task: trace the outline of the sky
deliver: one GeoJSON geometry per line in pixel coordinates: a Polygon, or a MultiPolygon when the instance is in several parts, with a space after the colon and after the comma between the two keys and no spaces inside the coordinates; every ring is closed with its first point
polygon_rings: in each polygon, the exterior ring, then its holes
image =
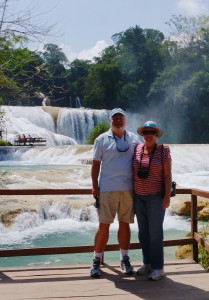
{"type": "MultiPolygon", "coordinates": [[[[72,61],[76,58],[83,59],[91,59],[95,56],[99,55],[104,48],[113,44],[111,37],[115,34],[126,30],[137,25],[143,29],[148,28],[156,29],[161,31],[167,36],[170,28],[165,24],[171,19],[172,15],[195,16],[203,14],[209,16],[209,0],[8,0],[15,2],[15,10],[20,11],[32,9],[34,15],[38,15],[37,19],[40,24],[46,24],[50,25],[55,24],[54,29],[55,34],[51,37],[46,37],[44,42],[57,44],[63,51],[69,60],[72,61]]],[[[37,43],[29,46],[35,50],[43,50],[43,44],[37,43]]]]}

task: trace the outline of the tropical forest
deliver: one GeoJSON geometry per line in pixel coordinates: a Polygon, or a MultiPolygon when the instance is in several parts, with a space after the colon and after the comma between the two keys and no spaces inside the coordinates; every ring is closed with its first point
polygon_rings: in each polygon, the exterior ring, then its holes
{"type": "MultiPolygon", "coordinates": [[[[113,33],[112,38],[113,44],[104,49],[100,56],[90,61],[77,59],[70,62],[60,47],[55,44],[45,44],[42,51],[32,51],[28,46],[30,39],[39,39],[50,32],[51,28],[34,25],[27,18],[11,19],[5,18],[8,7],[8,1],[0,1],[0,104],[14,106],[37,106],[42,105],[41,94],[48,98],[51,106],[66,107],[76,107],[76,98],[80,99],[82,107],[96,109],[111,109],[115,107],[120,107],[127,111],[144,114],[160,121],[172,137],[172,143],[208,143],[209,136],[209,16],[204,15],[193,17],[174,16],[166,23],[168,36],[153,28],[143,28],[135,24],[123,32],[113,33]]],[[[166,141],[171,143],[171,138],[167,135],[166,141]]]]}

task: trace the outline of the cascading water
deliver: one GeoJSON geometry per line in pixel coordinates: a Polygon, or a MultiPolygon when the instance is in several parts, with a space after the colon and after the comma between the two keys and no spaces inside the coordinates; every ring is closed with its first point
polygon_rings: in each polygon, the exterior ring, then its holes
{"type": "Polygon", "coordinates": [[[3,134],[3,138],[7,140],[14,145],[18,135],[26,134],[25,135],[27,138],[30,134],[33,138],[38,137],[46,138],[47,142],[47,146],[59,145],[70,144],[76,144],[76,141],[75,141],[69,137],[56,134],[55,129],[55,123],[51,115],[47,113],[40,107],[28,107],[6,106],[2,106],[1,109],[5,114],[4,118],[6,123],[2,125],[3,134]]]}
{"type": "MultiPolygon", "coordinates": [[[[55,117],[52,113],[52,107],[47,106],[41,107],[29,107],[7,106],[2,106],[2,109],[5,113],[6,124],[3,129],[4,133],[4,139],[7,139],[12,145],[19,134],[20,135],[25,134],[27,138],[30,134],[33,137],[42,137],[47,139],[47,146],[51,146],[75,144],[85,144],[92,129],[99,123],[110,123],[109,116],[110,112],[107,110],[99,110],[79,108],[55,108],[57,116],[55,117]]],[[[142,123],[142,117],[140,114],[127,112],[127,130],[135,132],[137,127],[142,123]]]]}
{"type": "MultiPolygon", "coordinates": [[[[0,147],[0,182],[1,188],[16,189],[30,188],[34,189],[45,188],[91,188],[91,161],[93,153],[93,147],[89,145],[70,145],[70,140],[80,144],[84,144],[91,129],[99,122],[109,122],[109,111],[105,110],[73,109],[57,109],[58,113],[56,119],[41,108],[23,107],[3,107],[10,123],[7,128],[7,137],[12,140],[18,132],[46,137],[49,143],[47,147],[0,147]]],[[[1,211],[9,210],[22,209],[22,213],[17,216],[11,226],[7,227],[0,221],[0,248],[35,247],[65,245],[85,245],[93,244],[93,237],[98,224],[97,215],[93,204],[94,200],[91,195],[86,195],[84,199],[80,196],[64,195],[66,196],[14,196],[10,197],[0,196],[1,211]]],[[[209,145],[170,145],[172,157],[172,167],[173,179],[181,186],[209,190],[209,145]]],[[[184,237],[185,233],[190,230],[189,223],[186,219],[167,214],[165,220],[165,237],[184,237]]],[[[70,263],[65,256],[58,258],[52,257],[21,258],[1,259],[0,266],[12,265],[70,263]]],[[[141,115],[134,113],[127,113],[127,120],[128,130],[135,132],[138,125],[142,123],[141,115]]],[[[117,220],[111,227],[110,242],[115,242],[116,232],[118,227],[117,220]]],[[[87,262],[92,255],[86,253],[84,259],[79,255],[74,259],[74,263],[87,262]]],[[[132,235],[132,242],[137,241],[137,223],[131,225],[132,235]]],[[[111,260],[116,261],[118,253],[110,254],[111,260]]],[[[170,253],[169,257],[174,258],[170,253]]]]}
{"type": "Polygon", "coordinates": [[[61,108],[59,112],[57,123],[57,133],[70,137],[77,141],[78,143],[83,144],[85,143],[87,139],[89,134],[96,124],[104,122],[109,124],[109,114],[107,110],[73,109],[61,108]]]}

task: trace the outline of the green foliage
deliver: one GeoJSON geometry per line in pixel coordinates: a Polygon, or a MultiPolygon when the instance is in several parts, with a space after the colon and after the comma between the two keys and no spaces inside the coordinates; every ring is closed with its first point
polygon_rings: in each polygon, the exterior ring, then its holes
{"type": "Polygon", "coordinates": [[[110,125],[106,123],[100,123],[96,125],[92,131],[91,131],[87,140],[87,144],[94,144],[94,140],[101,134],[107,131],[108,129],[109,131],[110,125]]]}
{"type": "Polygon", "coordinates": [[[69,83],[70,95],[73,99],[74,98],[78,96],[80,99],[84,99],[85,93],[85,87],[90,68],[91,68],[92,63],[90,61],[86,60],[80,60],[76,59],[69,65],[69,69],[66,70],[69,83]]]}
{"type": "MultiPolygon", "coordinates": [[[[209,271],[209,252],[200,245],[199,244],[198,251],[198,256],[199,262],[205,270],[209,271]]],[[[209,243],[209,223],[205,223],[207,224],[203,226],[203,227],[200,234],[201,234],[202,238],[209,243]]]]}
{"type": "Polygon", "coordinates": [[[132,27],[122,32],[114,34],[112,37],[114,44],[104,49],[99,57],[95,57],[93,61],[76,60],[69,62],[66,56],[58,46],[53,44],[44,44],[44,51],[40,53],[34,52],[23,47],[25,35],[0,32],[0,96],[4,101],[4,105],[41,105],[41,101],[38,97],[41,93],[50,98],[52,106],[76,107],[76,98],[80,98],[82,106],[97,109],[110,109],[117,107],[147,115],[147,117],[154,119],[165,128],[163,138],[166,143],[208,143],[209,137],[209,124],[208,120],[209,106],[209,16],[186,17],[178,16],[172,16],[171,20],[167,23],[170,29],[170,36],[165,39],[163,33],[154,29],[144,29],[139,26],[132,27]]]}
{"type": "Polygon", "coordinates": [[[3,140],[0,139],[0,146],[11,146],[11,143],[7,141],[3,140]]]}
{"type": "Polygon", "coordinates": [[[209,252],[201,246],[199,246],[199,262],[202,267],[206,270],[209,271],[209,252]]]}
{"type": "Polygon", "coordinates": [[[114,64],[108,64],[101,62],[95,65],[92,65],[89,71],[89,74],[86,80],[84,102],[85,106],[100,109],[104,108],[108,109],[112,109],[113,105],[117,106],[116,102],[117,94],[117,89],[120,79],[120,75],[117,68],[114,64]]]}

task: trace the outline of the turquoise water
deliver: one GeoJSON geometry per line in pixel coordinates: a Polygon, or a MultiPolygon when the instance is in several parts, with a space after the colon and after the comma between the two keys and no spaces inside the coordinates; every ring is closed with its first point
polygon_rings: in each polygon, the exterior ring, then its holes
{"type": "MultiPolygon", "coordinates": [[[[76,231],[70,232],[70,226],[68,231],[62,232],[44,234],[33,238],[25,237],[24,242],[11,244],[5,244],[3,248],[20,248],[41,247],[66,246],[93,245],[94,241],[94,235],[97,227],[87,229],[88,224],[86,224],[86,231],[82,226],[80,231],[76,231]]],[[[78,254],[52,255],[22,257],[0,258],[0,267],[18,266],[22,266],[29,265],[27,266],[48,265],[88,264],[92,261],[92,253],[82,253],[78,254]]],[[[183,238],[188,231],[182,230],[168,229],[164,231],[164,240],[172,239],[183,238]]],[[[105,252],[105,262],[115,262],[119,261],[119,251],[105,252]]],[[[176,247],[164,247],[165,256],[165,260],[176,260],[175,253],[176,247]]],[[[136,262],[140,263],[142,259],[141,250],[130,250],[130,255],[132,262],[136,262]]],[[[115,221],[112,231],[110,230],[109,244],[113,243],[117,243],[117,225],[115,221]]],[[[137,231],[136,226],[132,224],[132,235],[131,242],[138,242],[137,231]]]]}
{"type": "MultiPolygon", "coordinates": [[[[0,183],[2,188],[15,189],[30,188],[34,189],[45,188],[91,188],[90,165],[83,165],[81,161],[88,161],[92,156],[92,151],[90,148],[70,146],[58,146],[56,147],[47,147],[43,149],[38,148],[21,151],[21,148],[11,157],[6,161],[0,161],[0,183]]],[[[44,217],[43,214],[43,207],[34,212],[24,212],[16,218],[14,223],[11,227],[7,228],[0,222],[0,249],[6,249],[44,247],[88,245],[93,245],[94,241],[94,237],[98,224],[97,217],[93,206],[86,208],[81,204],[81,207],[71,211],[67,211],[65,206],[53,204],[54,198],[51,196],[47,198],[48,203],[44,209],[44,217]],[[89,220],[86,222],[80,219],[83,213],[89,220]]],[[[171,145],[172,156],[173,160],[173,178],[180,186],[194,187],[205,189],[209,186],[208,181],[209,176],[207,147],[203,145],[197,147],[184,145],[171,145]]],[[[92,253],[73,254],[3,258],[0,259],[0,267],[19,266],[81,264],[89,264],[92,260],[92,253]]],[[[184,238],[186,233],[190,232],[190,224],[189,220],[180,217],[172,216],[167,213],[165,218],[164,227],[164,232],[165,240],[172,239],[184,238]]],[[[115,262],[119,261],[119,251],[105,252],[105,262],[115,262]]],[[[109,243],[117,243],[117,231],[118,225],[116,220],[115,223],[111,225],[109,243]]],[[[176,247],[164,247],[165,260],[174,260],[176,247]]],[[[131,261],[140,263],[141,259],[141,250],[130,250],[131,261]]],[[[131,225],[132,237],[131,242],[138,242],[136,221],[135,224],[131,225]]],[[[11,205],[19,201],[12,195],[11,205]]],[[[63,196],[64,200],[71,200],[71,196],[63,196]]],[[[2,195],[0,204],[5,205],[2,195]]],[[[73,199],[78,201],[79,197],[73,199]]],[[[26,200],[19,197],[18,199],[26,200]]],[[[55,197],[57,201],[59,197],[55,197]]]]}

